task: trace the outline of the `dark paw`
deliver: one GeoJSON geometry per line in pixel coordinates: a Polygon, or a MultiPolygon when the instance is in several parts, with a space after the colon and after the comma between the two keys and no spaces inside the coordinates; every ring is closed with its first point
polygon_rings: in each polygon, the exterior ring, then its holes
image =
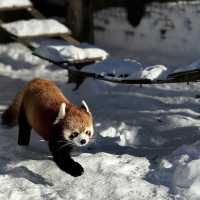
{"type": "Polygon", "coordinates": [[[79,163],[75,162],[73,162],[73,163],[70,167],[66,172],[75,177],[80,176],[84,173],[84,169],[83,168],[79,163]]]}
{"type": "MultiPolygon", "coordinates": [[[[63,140],[58,137],[59,138],[52,137],[51,139],[50,137],[49,146],[51,153],[52,151],[53,159],[59,168],[69,174],[75,177],[80,176],[83,174],[84,170],[82,166],[77,162],[74,161],[71,157],[70,153],[72,152],[73,148],[74,147],[66,142],[68,141],[63,140]]],[[[55,136],[57,135],[52,135],[55,136]]]]}

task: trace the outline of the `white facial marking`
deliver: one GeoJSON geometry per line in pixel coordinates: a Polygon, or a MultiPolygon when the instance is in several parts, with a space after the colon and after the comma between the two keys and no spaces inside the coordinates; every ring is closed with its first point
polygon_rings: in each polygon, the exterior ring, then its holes
{"type": "Polygon", "coordinates": [[[93,127],[90,127],[90,129],[86,129],[83,133],[80,133],[76,130],[72,131],[68,129],[65,129],[63,132],[64,138],[69,141],[73,142],[76,146],[84,146],[88,144],[91,137],[92,137],[93,133],[93,127]],[[72,138],[71,137],[73,133],[78,133],[78,135],[76,137],[72,138]],[[88,131],[90,131],[91,134],[89,135],[85,133],[88,131]]]}
{"type": "Polygon", "coordinates": [[[84,133],[79,134],[76,138],[73,139],[74,143],[78,146],[84,146],[88,144],[89,140],[89,136],[84,133]]]}
{"type": "Polygon", "coordinates": [[[92,137],[94,133],[94,129],[92,124],[88,129],[85,130],[88,131],[91,133],[90,136],[91,137],[92,137]]]}
{"type": "Polygon", "coordinates": [[[64,132],[64,138],[67,140],[71,140],[69,138],[71,134],[71,131],[67,129],[65,129],[64,132]]]}
{"type": "Polygon", "coordinates": [[[57,117],[53,124],[55,124],[59,123],[59,121],[65,117],[65,114],[66,104],[63,102],[60,106],[59,112],[57,117]]]}

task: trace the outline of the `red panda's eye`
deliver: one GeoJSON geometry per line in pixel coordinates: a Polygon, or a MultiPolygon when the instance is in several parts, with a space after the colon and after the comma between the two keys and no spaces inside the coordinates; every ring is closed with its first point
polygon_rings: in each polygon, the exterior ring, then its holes
{"type": "Polygon", "coordinates": [[[91,136],[91,132],[90,131],[86,131],[86,134],[89,136],[91,136]]]}
{"type": "Polygon", "coordinates": [[[74,132],[72,133],[73,137],[77,137],[79,133],[78,132],[74,132]]]}
{"type": "Polygon", "coordinates": [[[69,137],[71,140],[78,136],[79,133],[77,132],[73,132],[69,137]]]}

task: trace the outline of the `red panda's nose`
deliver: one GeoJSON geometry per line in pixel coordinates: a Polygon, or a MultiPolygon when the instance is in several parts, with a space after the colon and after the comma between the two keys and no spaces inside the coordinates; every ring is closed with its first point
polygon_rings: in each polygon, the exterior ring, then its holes
{"type": "Polygon", "coordinates": [[[84,139],[83,138],[80,142],[82,145],[86,143],[86,140],[84,139]]]}

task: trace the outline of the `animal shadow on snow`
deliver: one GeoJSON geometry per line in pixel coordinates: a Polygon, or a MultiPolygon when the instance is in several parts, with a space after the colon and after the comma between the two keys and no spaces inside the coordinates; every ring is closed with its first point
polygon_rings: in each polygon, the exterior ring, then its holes
{"type": "Polygon", "coordinates": [[[17,132],[18,132],[17,128],[6,129],[5,127],[0,126],[0,161],[1,159],[0,166],[0,175],[8,175],[17,178],[23,178],[35,184],[40,184],[50,186],[54,185],[52,183],[47,181],[44,177],[39,174],[38,174],[22,164],[20,163],[24,161],[35,160],[40,160],[44,161],[46,160],[50,160],[49,156],[50,154],[49,152],[44,150],[39,147],[41,146],[45,146],[44,142],[41,141],[37,139],[37,142],[33,137],[32,142],[33,143],[26,147],[18,146],[17,141],[17,132]]]}

